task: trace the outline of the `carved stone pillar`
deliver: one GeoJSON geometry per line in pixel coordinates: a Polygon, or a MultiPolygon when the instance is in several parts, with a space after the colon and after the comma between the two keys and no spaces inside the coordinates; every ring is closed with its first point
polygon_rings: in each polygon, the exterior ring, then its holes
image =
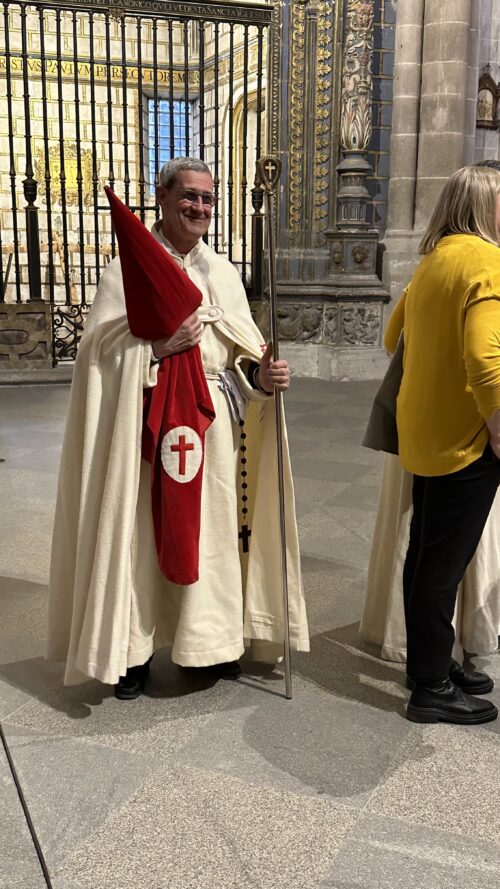
{"type": "Polygon", "coordinates": [[[337,197],[338,208],[337,223],[339,229],[363,228],[369,226],[366,217],[367,204],[370,198],[365,182],[366,177],[372,170],[363,153],[368,146],[372,136],[372,105],[373,83],[371,67],[374,37],[374,17],[373,2],[360,2],[356,0],[347,0],[347,29],[344,42],[342,70],[341,141],[344,158],[337,167],[340,178],[340,185],[337,197]]]}
{"type": "Polygon", "coordinates": [[[397,299],[419,260],[418,245],[444,183],[455,170],[471,160],[475,129],[474,110],[477,82],[478,39],[481,5],[470,0],[414,0],[408,3],[399,3],[396,22],[393,119],[387,231],[385,237],[384,282],[397,299]]]}
{"type": "Polygon", "coordinates": [[[386,367],[386,357],[381,345],[383,305],[389,298],[375,272],[377,233],[369,229],[367,206],[370,198],[363,181],[370,168],[362,153],[369,141],[371,130],[371,93],[370,48],[373,37],[373,3],[354,0],[285,0],[276,6],[276,31],[281,37],[275,43],[272,61],[273,87],[270,114],[271,150],[281,156],[283,184],[279,209],[277,270],[280,301],[280,335],[285,344],[283,350],[297,373],[329,379],[378,377],[386,367]],[[343,96],[342,131],[340,125],[341,92],[343,96]],[[339,166],[341,144],[346,154],[339,166]],[[340,175],[340,186],[337,190],[337,168],[340,175]]]}

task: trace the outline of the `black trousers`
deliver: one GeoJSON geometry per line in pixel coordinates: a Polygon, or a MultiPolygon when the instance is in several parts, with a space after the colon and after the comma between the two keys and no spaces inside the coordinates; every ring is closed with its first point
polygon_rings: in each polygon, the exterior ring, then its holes
{"type": "Polygon", "coordinates": [[[407,638],[407,673],[422,685],[436,682],[448,676],[454,640],[452,621],[456,602],[457,588],[478,545],[500,481],[500,464],[488,444],[482,456],[464,469],[444,476],[432,477],[413,476],[413,516],[410,529],[410,540],[403,573],[403,584],[407,638]]]}

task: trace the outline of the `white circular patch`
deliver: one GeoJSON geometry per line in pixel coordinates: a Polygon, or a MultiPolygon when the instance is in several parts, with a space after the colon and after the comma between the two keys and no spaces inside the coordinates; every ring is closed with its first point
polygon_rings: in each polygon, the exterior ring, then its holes
{"type": "Polygon", "coordinates": [[[178,426],[169,431],[164,437],[161,446],[161,459],[164,470],[174,480],[181,483],[187,483],[194,479],[200,469],[203,453],[201,439],[195,431],[187,426],[178,426]]]}

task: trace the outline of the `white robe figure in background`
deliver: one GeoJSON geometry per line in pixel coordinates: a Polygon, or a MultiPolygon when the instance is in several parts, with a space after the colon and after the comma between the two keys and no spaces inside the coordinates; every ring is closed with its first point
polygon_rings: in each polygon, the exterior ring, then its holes
{"type": "MultiPolygon", "coordinates": [[[[280,541],[273,389],[287,390],[291,376],[286,361],[274,361],[252,319],[242,283],[233,265],[202,242],[210,224],[215,201],[210,170],[201,160],[177,158],[162,167],[157,195],[163,218],[153,227],[153,234],[202,292],[202,306],[168,339],[149,343],[133,337],[128,327],[119,257],[114,260],[102,275],[81,343],[75,369],[60,471],[51,563],[48,656],[66,660],[65,684],[76,684],[92,677],[115,685],[115,696],[127,700],[142,694],[152,655],[160,647],[171,646],[173,661],[182,666],[208,669],[216,677],[237,678],[245,641],[251,642],[255,657],[272,663],[281,652],[284,634],[281,596],[280,541]],[[183,587],[168,581],[159,570],[151,512],[150,467],[141,457],[143,387],[155,386],[160,360],[198,344],[216,416],[205,436],[198,583],[183,587]]],[[[302,586],[292,480],[287,445],[284,441],[291,643],[296,650],[310,650],[302,586]]]]}
{"type": "MultiPolygon", "coordinates": [[[[381,646],[381,657],[386,660],[401,662],[406,661],[406,635],[402,588],[402,574],[408,546],[412,501],[412,475],[402,468],[398,457],[387,453],[384,462],[379,500],[369,565],[366,595],[360,630],[361,637],[381,646]]],[[[456,637],[455,655],[459,661],[462,650],[470,654],[487,655],[497,651],[500,631],[500,495],[497,494],[476,552],[467,569],[459,591],[454,622],[456,637]]]]}

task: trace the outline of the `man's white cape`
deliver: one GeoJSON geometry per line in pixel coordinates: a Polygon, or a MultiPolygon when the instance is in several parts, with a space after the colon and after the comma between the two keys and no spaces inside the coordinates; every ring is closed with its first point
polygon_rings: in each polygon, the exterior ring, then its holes
{"type": "MultiPolygon", "coordinates": [[[[47,657],[66,660],[65,684],[77,684],[91,677],[112,684],[126,671],[134,565],[134,532],[140,477],[143,386],[155,385],[157,369],[150,367],[151,345],[132,336],[128,327],[119,259],[105,270],[80,345],[74,375],[61,462],[52,549],[47,657]]],[[[244,602],[244,638],[269,644],[269,659],[274,660],[284,636],[274,407],[273,399],[264,399],[252,390],[238,366],[239,381],[250,401],[246,422],[248,443],[249,525],[252,529],[250,552],[242,558],[244,602]]],[[[200,242],[200,263],[206,265],[212,302],[220,305],[225,312],[216,326],[237,345],[240,356],[260,361],[262,336],[252,321],[242,284],[233,265],[200,242]]],[[[309,640],[301,577],[292,477],[285,434],[284,451],[288,576],[291,644],[296,650],[309,651],[309,640]]]]}

